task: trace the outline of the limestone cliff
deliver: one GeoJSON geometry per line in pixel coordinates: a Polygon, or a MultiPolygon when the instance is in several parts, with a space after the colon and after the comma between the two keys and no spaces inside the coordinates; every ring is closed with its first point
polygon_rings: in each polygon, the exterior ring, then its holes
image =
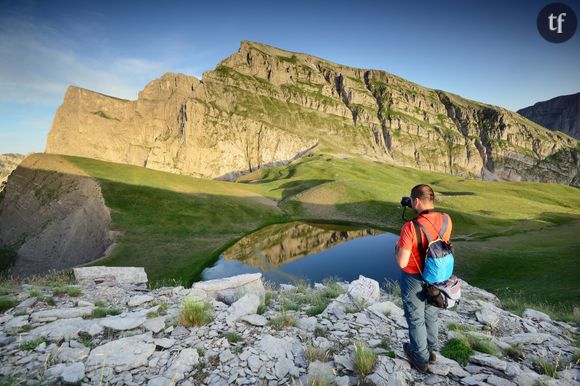
{"type": "Polygon", "coordinates": [[[508,110],[467,100],[447,92],[425,88],[383,71],[359,69],[336,64],[310,55],[289,52],[261,44],[243,41],[239,50],[218,64],[215,70],[204,73],[202,81],[185,75],[168,74],[148,84],[135,101],[120,100],[89,91],[71,87],[57,113],[47,143],[47,152],[76,155],[139,165],[172,172],[211,178],[232,178],[242,173],[293,159],[318,146],[318,151],[361,157],[434,171],[481,178],[551,182],[580,185],[579,141],[562,134],[550,131],[508,110]]]}
{"type": "Polygon", "coordinates": [[[556,130],[564,133],[576,139],[580,139],[580,93],[556,97],[549,100],[536,103],[532,106],[521,109],[517,111],[521,115],[543,126],[552,130],[556,130]]]}
{"type": "Polygon", "coordinates": [[[63,269],[90,261],[102,256],[112,241],[109,229],[111,220],[109,211],[104,202],[98,183],[70,163],[58,156],[33,154],[27,157],[10,176],[5,190],[0,197],[0,244],[4,249],[0,256],[2,268],[13,264],[13,274],[20,275],[43,273],[51,269],[63,269]]]}
{"type": "Polygon", "coordinates": [[[0,192],[3,190],[5,182],[9,176],[12,172],[25,157],[25,155],[8,153],[9,154],[0,154],[0,192]]]}

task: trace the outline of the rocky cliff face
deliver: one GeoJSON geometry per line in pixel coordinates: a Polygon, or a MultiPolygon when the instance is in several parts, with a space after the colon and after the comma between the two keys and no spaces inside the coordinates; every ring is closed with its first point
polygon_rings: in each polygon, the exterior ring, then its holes
{"type": "Polygon", "coordinates": [[[517,112],[528,119],[552,130],[556,130],[564,133],[576,139],[580,139],[580,93],[576,94],[561,96],[545,101],[539,102],[531,106],[518,110],[517,112]]]}
{"type": "Polygon", "coordinates": [[[57,113],[47,143],[47,152],[76,155],[139,165],[172,172],[212,178],[230,178],[264,166],[288,161],[318,146],[319,151],[361,157],[434,171],[481,178],[553,182],[580,185],[579,141],[562,134],[550,131],[508,110],[471,101],[443,91],[428,89],[382,71],[358,69],[340,65],[305,54],[288,52],[258,43],[242,42],[240,50],[219,63],[215,70],[204,73],[203,81],[183,75],[167,74],[147,85],[136,101],[126,101],[71,87],[57,113]]]}
{"type": "Polygon", "coordinates": [[[26,275],[46,272],[50,269],[63,269],[90,261],[102,256],[112,240],[109,230],[111,220],[109,211],[104,202],[98,183],[59,156],[31,155],[24,160],[9,177],[7,186],[0,199],[0,244],[4,249],[4,253],[0,256],[3,267],[12,265],[12,272],[17,275],[26,275]]]}
{"type": "Polygon", "coordinates": [[[4,188],[5,182],[9,176],[12,172],[25,157],[24,155],[18,154],[12,154],[0,154],[0,193],[4,188]]]}

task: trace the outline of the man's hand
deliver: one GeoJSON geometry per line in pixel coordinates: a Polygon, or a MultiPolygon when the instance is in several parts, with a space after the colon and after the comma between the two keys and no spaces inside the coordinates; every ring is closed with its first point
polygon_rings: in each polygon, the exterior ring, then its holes
{"type": "Polygon", "coordinates": [[[395,259],[397,263],[401,269],[405,268],[408,264],[411,252],[411,250],[403,249],[399,248],[401,247],[396,246],[395,251],[395,259]]]}

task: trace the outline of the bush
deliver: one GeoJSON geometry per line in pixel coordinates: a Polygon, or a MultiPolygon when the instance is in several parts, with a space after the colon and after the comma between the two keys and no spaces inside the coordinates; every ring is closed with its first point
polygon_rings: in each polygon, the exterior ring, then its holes
{"type": "Polygon", "coordinates": [[[35,339],[34,339],[21,344],[20,343],[19,349],[22,351],[29,351],[34,349],[39,345],[43,343],[49,343],[49,341],[44,337],[40,337],[35,339]]]}
{"type": "Polygon", "coordinates": [[[312,362],[316,361],[327,362],[329,359],[329,352],[320,348],[315,347],[311,345],[308,345],[305,350],[305,358],[306,358],[308,362],[312,362]]]}
{"type": "Polygon", "coordinates": [[[83,317],[86,319],[104,318],[105,317],[110,315],[113,316],[118,315],[122,312],[118,309],[116,308],[105,308],[98,307],[94,308],[90,315],[83,317]]]}
{"type": "Polygon", "coordinates": [[[187,298],[183,300],[181,312],[178,318],[178,323],[185,327],[199,326],[207,324],[213,320],[212,304],[205,300],[198,300],[190,298],[187,298]]]}
{"type": "Polygon", "coordinates": [[[464,366],[468,363],[469,357],[474,354],[473,350],[470,346],[465,340],[456,338],[452,338],[446,342],[441,352],[442,355],[450,359],[452,359],[464,366]]]}
{"type": "Polygon", "coordinates": [[[353,362],[355,370],[360,376],[365,376],[371,373],[375,366],[377,357],[375,351],[370,348],[363,343],[358,342],[354,344],[354,349],[355,349],[353,362]]]}
{"type": "Polygon", "coordinates": [[[2,296],[0,298],[0,312],[7,310],[12,308],[18,304],[18,302],[14,299],[2,296]]]}
{"type": "Polygon", "coordinates": [[[284,312],[283,312],[277,316],[269,321],[269,323],[274,329],[279,330],[286,327],[291,327],[289,326],[295,327],[297,324],[295,318],[288,314],[284,312]]]}

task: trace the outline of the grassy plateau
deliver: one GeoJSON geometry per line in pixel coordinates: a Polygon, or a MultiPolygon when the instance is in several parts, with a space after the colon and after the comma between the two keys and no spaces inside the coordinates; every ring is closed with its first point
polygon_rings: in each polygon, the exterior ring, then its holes
{"type": "Polygon", "coordinates": [[[151,281],[156,285],[175,282],[188,283],[199,279],[201,271],[216,260],[222,251],[244,236],[270,224],[301,220],[368,226],[397,233],[402,225],[400,200],[417,183],[429,183],[437,195],[436,208],[451,214],[454,224],[453,240],[457,251],[457,273],[471,283],[494,292],[510,307],[520,312],[526,305],[538,307],[564,317],[571,314],[572,306],[580,304],[580,268],[576,261],[580,247],[580,194],[577,188],[555,184],[487,182],[393,166],[355,158],[343,159],[323,154],[314,154],[280,167],[263,169],[232,182],[213,181],[161,172],[139,167],[76,157],[64,157],[100,182],[106,203],[111,210],[114,230],[119,232],[117,246],[109,257],[97,264],[145,267],[151,281]]]}

